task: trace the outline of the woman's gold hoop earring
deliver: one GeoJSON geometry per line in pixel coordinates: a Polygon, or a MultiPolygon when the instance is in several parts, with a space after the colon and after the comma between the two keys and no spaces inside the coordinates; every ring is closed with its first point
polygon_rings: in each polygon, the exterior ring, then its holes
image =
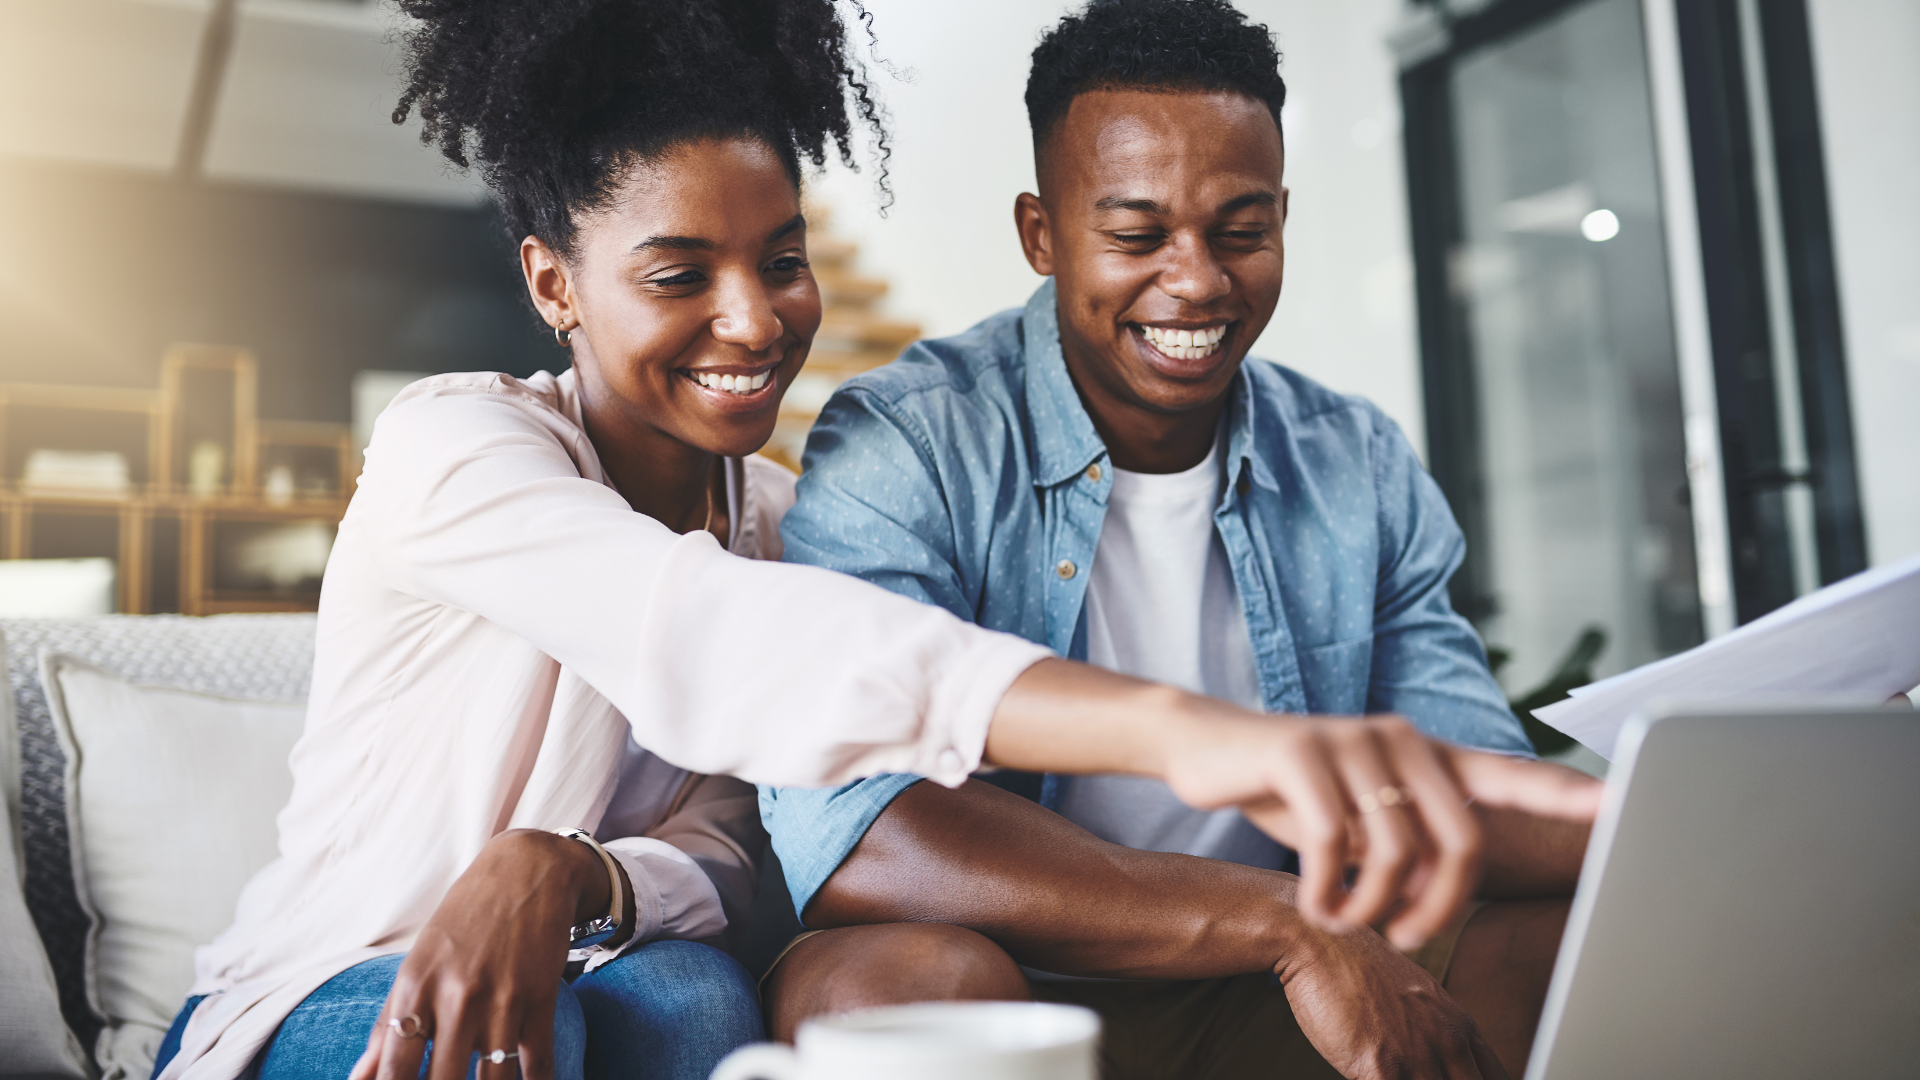
{"type": "Polygon", "coordinates": [[[556,324],[553,329],[556,344],[562,347],[566,347],[570,345],[571,331],[563,329],[556,324]]]}

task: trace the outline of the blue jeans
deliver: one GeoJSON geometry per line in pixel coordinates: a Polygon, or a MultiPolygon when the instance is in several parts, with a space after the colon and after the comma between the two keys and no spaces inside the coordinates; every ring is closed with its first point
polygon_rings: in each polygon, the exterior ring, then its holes
{"type": "MultiPolygon", "coordinates": [[[[555,1080],[705,1080],[721,1058],[737,1047],[764,1038],[757,993],[749,974],[731,957],[706,945],[682,941],[654,941],[561,986],[555,1013],[554,1050],[555,1080]]],[[[364,1050],[403,958],[394,954],[370,960],[344,971],[313,992],[288,1016],[247,1075],[256,1080],[344,1080],[364,1050]]],[[[177,1054],[185,1025],[201,998],[188,1000],[159,1049],[155,1075],[177,1054]]]]}

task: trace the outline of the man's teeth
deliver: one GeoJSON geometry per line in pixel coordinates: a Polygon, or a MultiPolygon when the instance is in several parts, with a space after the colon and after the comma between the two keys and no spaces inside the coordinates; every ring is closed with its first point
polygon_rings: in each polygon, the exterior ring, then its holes
{"type": "Polygon", "coordinates": [[[1217,349],[1227,330],[1225,325],[1194,330],[1168,329],[1145,325],[1140,328],[1147,340],[1172,359],[1198,359],[1209,355],[1217,349]]]}
{"type": "Polygon", "coordinates": [[[713,389],[722,390],[738,394],[746,394],[763,388],[771,376],[771,370],[752,376],[719,375],[707,372],[694,372],[693,377],[699,384],[713,389]]]}

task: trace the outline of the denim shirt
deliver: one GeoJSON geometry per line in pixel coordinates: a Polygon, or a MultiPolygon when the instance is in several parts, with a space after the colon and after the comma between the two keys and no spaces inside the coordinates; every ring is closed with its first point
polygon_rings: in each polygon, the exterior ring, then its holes
{"type": "MultiPolygon", "coordinates": [[[[991,628],[1021,635],[1074,659],[1086,658],[1085,592],[1113,481],[1108,453],[1071,381],[1060,346],[1054,284],[1049,278],[1021,310],[1002,311],[956,337],[916,343],[896,362],[852,379],[833,395],[809,437],[797,500],[782,524],[785,558],[853,574],[991,628]]],[[[1464,540],[1439,490],[1396,425],[1365,399],[1337,394],[1277,364],[1248,359],[1234,379],[1225,415],[1227,487],[1213,516],[1245,615],[1266,710],[1322,714],[1399,713],[1436,739],[1503,752],[1530,755],[1531,747],[1490,674],[1477,633],[1450,606],[1446,585],[1464,557],[1464,540]]],[[[918,778],[884,775],[833,790],[761,789],[762,812],[799,912],[892,798],[918,778]]]]}

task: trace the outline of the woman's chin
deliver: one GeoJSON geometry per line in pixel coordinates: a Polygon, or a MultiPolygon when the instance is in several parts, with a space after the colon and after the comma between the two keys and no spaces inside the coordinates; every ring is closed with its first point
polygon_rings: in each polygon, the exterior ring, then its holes
{"type": "Polygon", "coordinates": [[[725,457],[747,457],[762,450],[774,434],[777,413],[776,409],[772,416],[764,420],[756,418],[749,422],[714,426],[696,445],[706,452],[725,457]]]}

